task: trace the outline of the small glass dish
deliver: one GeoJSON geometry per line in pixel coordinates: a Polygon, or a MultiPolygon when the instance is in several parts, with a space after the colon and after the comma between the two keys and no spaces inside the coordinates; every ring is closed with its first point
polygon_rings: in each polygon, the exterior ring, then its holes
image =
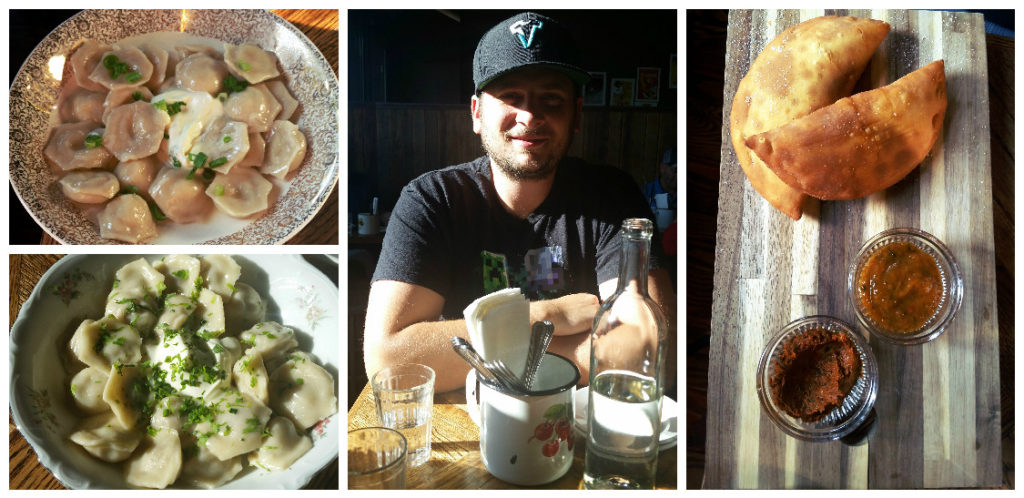
{"type": "Polygon", "coordinates": [[[762,407],[772,421],[784,432],[798,439],[809,441],[831,441],[849,436],[866,424],[871,424],[873,420],[873,408],[877,395],[879,381],[877,361],[867,340],[845,322],[829,316],[817,315],[801,318],[789,323],[766,344],[758,365],[756,387],[762,407]],[[792,416],[786,412],[774,398],[769,384],[784,346],[795,337],[817,329],[822,329],[843,334],[850,338],[857,351],[861,364],[861,373],[853,387],[838,406],[819,420],[808,422],[792,416]]]}
{"type": "Polygon", "coordinates": [[[872,237],[862,246],[848,272],[847,290],[860,325],[877,337],[892,343],[903,345],[921,344],[933,340],[943,332],[955,317],[962,303],[963,282],[959,266],[948,248],[939,240],[931,234],[915,228],[894,228],[880,233],[872,237]],[[942,283],[942,295],[938,306],[934,313],[918,328],[904,332],[889,329],[878,322],[868,314],[857,292],[857,284],[860,275],[872,255],[882,248],[893,243],[910,243],[933,258],[939,270],[942,283]]]}

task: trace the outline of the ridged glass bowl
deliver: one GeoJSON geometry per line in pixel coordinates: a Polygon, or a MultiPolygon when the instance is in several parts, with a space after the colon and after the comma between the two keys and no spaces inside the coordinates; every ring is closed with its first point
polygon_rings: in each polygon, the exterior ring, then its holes
{"type": "Polygon", "coordinates": [[[928,233],[914,228],[894,228],[880,233],[872,237],[862,246],[849,270],[847,281],[847,290],[857,316],[860,325],[875,336],[892,343],[903,345],[921,344],[933,340],[941,334],[955,317],[961,305],[963,290],[963,281],[959,267],[951,252],[940,240],[928,233]],[[939,306],[923,325],[916,329],[905,333],[889,329],[876,321],[867,313],[857,291],[857,281],[867,262],[874,253],[887,245],[902,242],[910,243],[932,257],[938,266],[943,288],[939,306]]]}
{"type": "Polygon", "coordinates": [[[869,419],[877,396],[878,386],[878,366],[872,350],[866,339],[845,322],[829,316],[817,315],[801,318],[789,323],[766,344],[758,365],[756,388],[764,411],[782,431],[798,439],[809,441],[829,441],[842,438],[854,432],[869,419]],[[811,422],[807,422],[786,413],[774,397],[770,387],[770,381],[783,348],[792,339],[815,329],[822,329],[843,334],[850,338],[856,349],[861,362],[861,374],[852,389],[844,398],[842,403],[821,419],[811,422]]]}

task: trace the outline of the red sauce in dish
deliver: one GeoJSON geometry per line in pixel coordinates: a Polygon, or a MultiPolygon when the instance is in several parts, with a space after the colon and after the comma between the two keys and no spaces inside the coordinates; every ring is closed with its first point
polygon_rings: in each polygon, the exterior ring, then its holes
{"type": "Polygon", "coordinates": [[[862,364],[855,345],[845,333],[819,329],[813,329],[791,338],[783,345],[769,382],[772,397],[784,412],[807,423],[821,419],[841,404],[861,376],[862,364]]]}

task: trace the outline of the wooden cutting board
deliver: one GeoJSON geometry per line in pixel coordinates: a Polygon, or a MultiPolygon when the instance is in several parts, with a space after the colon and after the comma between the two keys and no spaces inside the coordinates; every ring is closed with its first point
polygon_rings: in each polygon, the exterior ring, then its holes
{"type": "Polygon", "coordinates": [[[989,144],[989,112],[984,20],[980,14],[874,10],[806,11],[731,11],[729,18],[723,112],[721,175],[711,330],[705,488],[894,488],[999,486],[1001,479],[999,371],[989,144]],[[751,186],[737,161],[730,139],[729,118],[735,89],[758,53],[782,30],[801,21],[825,14],[869,17],[887,21],[892,28],[861,79],[871,87],[882,86],[934,60],[945,59],[948,101],[944,132],[922,165],[896,186],[856,201],[819,202],[797,223],[770,206],[751,186]],[[872,338],[870,342],[879,363],[880,383],[876,406],[878,426],[866,444],[853,447],[838,442],[808,443],[784,435],[762,411],[755,389],[757,364],[765,342],[787,323],[802,316],[825,313],[856,324],[845,281],[848,268],[863,242],[878,232],[895,227],[918,227],[936,236],[948,246],[961,267],[964,284],[963,304],[954,322],[938,339],[920,346],[894,346],[872,338]]]}

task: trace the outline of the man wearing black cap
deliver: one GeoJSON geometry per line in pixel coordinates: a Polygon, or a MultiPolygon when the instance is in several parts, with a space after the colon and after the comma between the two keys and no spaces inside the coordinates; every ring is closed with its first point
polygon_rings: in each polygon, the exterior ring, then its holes
{"type": "MultiPolygon", "coordinates": [[[[504,288],[519,287],[530,300],[530,322],[549,320],[555,324],[555,335],[548,350],[572,359],[580,369],[584,383],[589,375],[589,331],[600,303],[597,294],[607,297],[614,291],[618,268],[619,228],[625,217],[651,217],[644,198],[629,175],[612,167],[589,164],[565,155],[581,119],[582,87],[589,75],[578,66],[579,53],[566,28],[551,18],[527,11],[497,24],[481,38],[473,58],[474,94],[471,99],[473,130],[480,136],[486,155],[473,161],[424,174],[406,186],[393,210],[370,292],[364,335],[364,358],[369,375],[390,364],[413,362],[429,365],[436,371],[435,389],[440,392],[463,386],[469,366],[450,349],[450,337],[468,335],[461,311],[476,298],[504,288]]],[[[652,297],[674,316],[674,302],[667,272],[652,269],[649,288],[652,297]]]]}

